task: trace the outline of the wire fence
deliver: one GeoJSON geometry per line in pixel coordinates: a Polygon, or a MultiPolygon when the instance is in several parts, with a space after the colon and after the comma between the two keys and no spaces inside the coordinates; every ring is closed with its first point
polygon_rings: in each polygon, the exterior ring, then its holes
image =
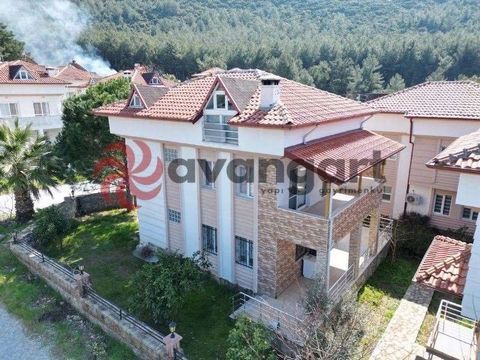
{"type": "MultiPolygon", "coordinates": [[[[118,319],[128,323],[148,336],[165,345],[163,338],[166,336],[133,316],[126,311],[99,295],[92,287],[88,286],[85,289],[85,293],[90,299],[118,316],[118,319]]],[[[41,252],[35,249],[26,243],[14,239],[14,244],[29,252],[30,256],[38,258],[40,262],[50,266],[72,280],[74,280],[74,275],[80,270],[74,269],[67,265],[63,265],[50,258],[41,252]]],[[[175,359],[182,360],[187,360],[186,356],[180,351],[176,349],[175,352],[175,359]]]]}

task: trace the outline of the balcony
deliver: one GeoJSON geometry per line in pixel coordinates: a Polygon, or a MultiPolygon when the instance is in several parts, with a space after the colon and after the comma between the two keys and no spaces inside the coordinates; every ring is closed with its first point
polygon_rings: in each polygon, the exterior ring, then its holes
{"type": "Polygon", "coordinates": [[[203,128],[203,141],[211,142],[232,144],[237,145],[238,143],[238,129],[229,126],[229,125],[221,123],[204,123],[203,128]]]}
{"type": "Polygon", "coordinates": [[[20,127],[25,127],[30,124],[32,124],[32,130],[37,130],[60,129],[64,126],[60,115],[45,115],[43,116],[32,116],[28,117],[8,118],[4,118],[0,119],[0,123],[6,124],[11,127],[13,127],[16,119],[18,120],[20,127]]]}
{"type": "MultiPolygon", "coordinates": [[[[382,183],[372,178],[364,177],[359,186],[359,182],[352,182],[346,183],[336,189],[332,188],[333,194],[331,204],[330,217],[334,217],[350,206],[356,201],[366,196],[373,191],[380,191],[379,188],[382,183]]],[[[318,201],[301,209],[300,211],[310,214],[326,218],[326,212],[329,208],[325,204],[329,197],[325,196],[318,201]]]]}

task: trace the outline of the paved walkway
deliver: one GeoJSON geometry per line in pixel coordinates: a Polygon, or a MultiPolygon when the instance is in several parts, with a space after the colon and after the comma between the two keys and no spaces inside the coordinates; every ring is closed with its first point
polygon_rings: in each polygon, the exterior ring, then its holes
{"type": "Polygon", "coordinates": [[[415,343],[417,336],[426,314],[434,292],[433,290],[421,286],[416,283],[412,283],[406,293],[389,324],[386,330],[376,347],[370,359],[371,360],[398,360],[415,359],[418,349],[415,343]]]}
{"type": "Polygon", "coordinates": [[[6,311],[0,303],[0,360],[55,360],[56,358],[51,355],[50,349],[44,347],[44,346],[40,340],[27,335],[20,320],[17,319],[6,311]]]}

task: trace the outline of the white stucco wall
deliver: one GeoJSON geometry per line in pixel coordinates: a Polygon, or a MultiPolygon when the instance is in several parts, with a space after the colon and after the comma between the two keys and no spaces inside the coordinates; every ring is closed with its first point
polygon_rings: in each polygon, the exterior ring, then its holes
{"type": "Polygon", "coordinates": [[[456,201],[457,204],[469,207],[480,208],[480,175],[462,173],[460,175],[456,201]]]}

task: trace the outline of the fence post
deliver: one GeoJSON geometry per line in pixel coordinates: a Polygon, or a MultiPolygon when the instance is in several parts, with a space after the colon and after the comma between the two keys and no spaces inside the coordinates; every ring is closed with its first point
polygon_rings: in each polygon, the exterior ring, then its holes
{"type": "Polygon", "coordinates": [[[119,313],[120,317],[120,320],[122,320],[122,310],[120,307],[119,311],[120,309],[119,313]]]}
{"type": "Polygon", "coordinates": [[[41,255],[42,261],[40,262],[44,263],[45,262],[44,255],[42,252],[41,255]]]}

